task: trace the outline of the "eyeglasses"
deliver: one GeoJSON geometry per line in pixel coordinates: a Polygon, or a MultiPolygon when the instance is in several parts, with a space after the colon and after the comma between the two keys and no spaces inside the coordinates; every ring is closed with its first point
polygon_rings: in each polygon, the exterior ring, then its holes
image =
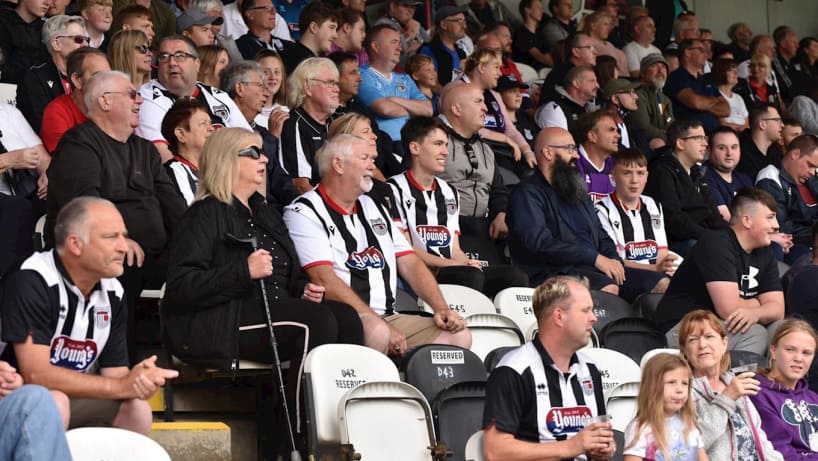
{"type": "Polygon", "coordinates": [[[260,6],[248,8],[248,10],[265,10],[269,12],[273,11],[275,10],[275,6],[271,5],[267,5],[263,6],[260,6]]]}
{"type": "Polygon", "coordinates": [[[90,38],[89,36],[77,35],[65,35],[61,36],[56,36],[55,39],[70,38],[76,44],[81,45],[90,43],[90,38]]]}
{"type": "Polygon", "coordinates": [[[689,140],[693,140],[699,142],[706,142],[708,138],[704,135],[695,135],[691,136],[681,137],[681,139],[686,141],[689,140]]]}
{"type": "Polygon", "coordinates": [[[773,121],[777,123],[781,123],[782,122],[782,118],[778,117],[776,118],[765,118],[761,120],[766,121],[773,121]]]}
{"type": "Polygon", "coordinates": [[[180,62],[184,61],[188,59],[195,59],[198,57],[193,54],[181,51],[179,51],[171,54],[167,52],[159,53],[157,57],[158,62],[163,63],[167,63],[173,58],[176,62],[180,62]]]}
{"type": "Polygon", "coordinates": [[[260,88],[260,89],[264,89],[265,87],[264,83],[260,81],[256,82],[252,81],[241,81],[240,83],[248,85],[256,86],[260,88]]]}
{"type": "Polygon", "coordinates": [[[247,157],[256,160],[260,159],[261,156],[266,156],[262,148],[255,146],[250,146],[250,147],[240,150],[237,155],[240,157],[247,157]]]}
{"type": "Polygon", "coordinates": [[[150,52],[150,48],[147,45],[143,44],[142,45],[138,45],[134,47],[135,50],[141,54],[147,54],[150,52]]]}
{"type": "Polygon", "coordinates": [[[103,97],[104,95],[113,94],[123,94],[128,96],[131,100],[135,100],[140,96],[137,90],[133,89],[125,91],[110,91],[102,93],[103,97]]]}
{"type": "Polygon", "coordinates": [[[553,148],[561,149],[565,149],[572,153],[578,151],[578,146],[574,144],[568,144],[564,145],[548,145],[548,147],[553,148]]]}
{"type": "Polygon", "coordinates": [[[316,78],[312,78],[309,80],[319,82],[328,87],[333,88],[339,88],[340,82],[336,80],[324,80],[316,78]]]}

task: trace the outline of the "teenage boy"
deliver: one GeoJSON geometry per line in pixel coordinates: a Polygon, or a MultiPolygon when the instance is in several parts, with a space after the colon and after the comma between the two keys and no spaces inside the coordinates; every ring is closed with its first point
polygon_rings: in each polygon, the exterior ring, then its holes
{"type": "Polygon", "coordinates": [[[678,266],[678,255],[669,252],[664,227],[664,220],[661,207],[651,198],[642,194],[648,178],[647,159],[638,149],[625,149],[612,155],[613,163],[611,177],[615,185],[615,191],[596,203],[597,214],[603,227],[615,244],[625,267],[653,270],[672,276],[678,266]]]}

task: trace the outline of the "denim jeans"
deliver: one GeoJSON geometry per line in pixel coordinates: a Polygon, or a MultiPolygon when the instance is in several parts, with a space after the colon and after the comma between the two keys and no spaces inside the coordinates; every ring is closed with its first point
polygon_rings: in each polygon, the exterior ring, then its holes
{"type": "Polygon", "coordinates": [[[0,450],[0,460],[21,461],[70,461],[71,457],[68,447],[60,415],[52,396],[44,387],[33,385],[24,385],[0,401],[0,450]]]}

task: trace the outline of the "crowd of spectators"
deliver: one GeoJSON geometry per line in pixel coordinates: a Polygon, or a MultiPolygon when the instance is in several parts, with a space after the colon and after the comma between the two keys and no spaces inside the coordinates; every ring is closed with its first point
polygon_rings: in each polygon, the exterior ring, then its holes
{"type": "MultiPolygon", "coordinates": [[[[297,411],[300,363],[308,350],[323,343],[360,343],[398,359],[426,342],[470,347],[472,339],[463,317],[448,308],[439,283],[467,285],[491,297],[508,286],[539,286],[534,309],[542,328],[555,336],[513,356],[492,386],[517,385],[530,359],[559,348],[552,365],[593,377],[597,368],[571,358],[582,341],[561,317],[573,302],[589,324],[587,289],[605,291],[631,302],[644,293],[663,294],[656,317],[662,332],[690,358],[687,337],[711,330],[735,348],[766,354],[797,333],[815,338],[807,322],[776,333],[789,307],[813,323],[818,202],[818,40],[781,25],[769,35],[754,35],[747,24],[735,23],[726,31],[731,43],[718,43],[683,2],[647,1],[645,8],[598,0],[592,13],[577,18],[571,0],[521,1],[516,15],[498,0],[474,0],[460,6],[444,2],[428,13],[415,0],[386,0],[376,20],[360,1],[195,0],[170,4],[159,0],[22,0],[0,4],[0,79],[16,86],[16,105],[0,102],[0,320],[0,375],[8,384],[0,396],[33,393],[22,382],[47,387],[65,428],[101,422],[146,433],[151,418],[145,400],[176,373],[138,355],[136,304],[143,289],[166,286],[163,319],[172,329],[167,346],[178,357],[199,365],[230,371],[240,358],[271,361],[271,352],[264,309],[278,322],[283,356],[291,362],[287,398],[297,411]],[[394,310],[399,289],[429,303],[433,317],[407,316],[394,310]],[[522,65],[551,70],[542,78],[523,82],[522,65]],[[45,247],[36,252],[31,235],[43,215],[45,247]],[[694,329],[684,320],[699,307],[718,320],[713,325],[700,313],[694,329]],[[782,287],[778,263],[793,265],[782,287]],[[259,297],[259,281],[270,296],[268,305],[259,297]]],[[[495,402],[487,405],[487,443],[507,443],[517,408],[495,402]]],[[[552,455],[610,457],[608,427],[589,425],[602,438],[552,455]]],[[[736,387],[715,368],[692,362],[692,376],[714,376],[711,388],[736,387]]],[[[532,446],[487,447],[499,460],[523,459],[532,446]]]]}

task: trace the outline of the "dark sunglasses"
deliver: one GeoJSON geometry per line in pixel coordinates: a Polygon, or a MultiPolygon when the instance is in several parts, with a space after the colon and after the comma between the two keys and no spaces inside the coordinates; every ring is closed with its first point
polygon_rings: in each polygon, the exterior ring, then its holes
{"type": "Polygon", "coordinates": [[[134,47],[135,50],[141,54],[147,54],[150,52],[150,48],[147,45],[143,44],[142,45],[138,45],[134,47]]]}
{"type": "Polygon", "coordinates": [[[56,38],[58,39],[67,38],[71,39],[74,43],[79,45],[88,44],[90,43],[90,38],[89,36],[77,35],[67,36],[69,35],[64,35],[62,36],[57,36],[56,38]]]}
{"type": "Polygon", "coordinates": [[[255,146],[250,146],[250,147],[243,149],[238,152],[238,157],[248,157],[257,160],[262,156],[266,155],[265,154],[262,148],[255,146]]]}
{"type": "Polygon", "coordinates": [[[104,95],[113,94],[122,94],[127,96],[132,100],[136,100],[139,95],[138,91],[133,89],[125,91],[110,91],[102,93],[103,97],[104,95]]]}

